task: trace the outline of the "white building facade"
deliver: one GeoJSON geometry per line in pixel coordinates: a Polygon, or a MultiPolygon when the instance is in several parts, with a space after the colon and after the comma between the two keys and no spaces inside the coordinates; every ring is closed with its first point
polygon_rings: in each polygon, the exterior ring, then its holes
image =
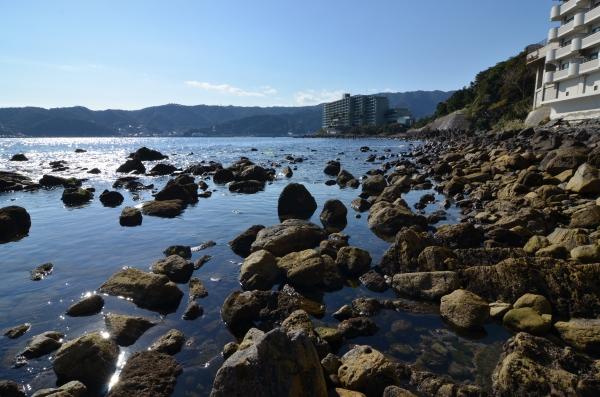
{"type": "Polygon", "coordinates": [[[550,28],[547,40],[542,44],[531,47],[526,61],[537,68],[537,75],[533,109],[544,107],[550,108],[550,118],[572,120],[594,118],[600,118],[600,0],[570,0],[568,1],[559,1],[551,8],[550,19],[554,22],[558,22],[557,26],[550,28]]]}

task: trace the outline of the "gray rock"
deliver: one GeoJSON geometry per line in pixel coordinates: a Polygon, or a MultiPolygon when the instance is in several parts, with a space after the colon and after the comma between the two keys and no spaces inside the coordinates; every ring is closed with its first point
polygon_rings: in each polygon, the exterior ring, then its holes
{"type": "Polygon", "coordinates": [[[477,295],[465,290],[459,289],[450,294],[442,297],[440,305],[440,313],[442,317],[457,327],[464,329],[477,329],[482,327],[488,319],[490,313],[488,303],[477,295]]]}
{"type": "Polygon", "coordinates": [[[187,283],[189,280],[194,270],[194,264],[178,255],[171,255],[154,263],[151,268],[153,273],[165,275],[172,281],[178,283],[187,283]]]}
{"type": "Polygon", "coordinates": [[[137,317],[110,313],[105,316],[105,323],[112,337],[121,346],[129,346],[135,343],[139,337],[145,333],[150,328],[156,325],[156,323],[148,319],[141,317],[137,317]]]}
{"type": "Polygon", "coordinates": [[[563,340],[568,344],[583,352],[595,355],[600,354],[600,319],[570,319],[569,321],[563,322],[558,322],[554,324],[555,329],[557,330],[563,340]]]}
{"type": "Polygon", "coordinates": [[[82,316],[87,316],[96,314],[100,312],[104,306],[104,300],[101,295],[96,294],[92,294],[92,295],[85,297],[72,305],[67,309],[66,314],[73,317],[82,316]]]}
{"type": "Polygon", "coordinates": [[[58,388],[50,389],[43,389],[36,392],[31,397],[85,397],[87,393],[87,387],[82,383],[78,381],[72,381],[65,384],[58,388]]]}
{"type": "Polygon", "coordinates": [[[24,350],[19,355],[29,359],[41,357],[54,351],[61,347],[64,334],[56,331],[48,331],[33,337],[27,344],[24,350]]]}
{"type": "Polygon", "coordinates": [[[295,252],[316,247],[325,236],[324,230],[311,223],[300,220],[290,219],[278,225],[265,228],[259,231],[255,240],[250,247],[253,252],[263,249],[269,251],[274,255],[280,257],[284,256],[292,252],[295,252]]]}
{"type": "Polygon", "coordinates": [[[338,252],[336,260],[336,265],[344,272],[352,276],[359,276],[368,271],[372,261],[370,254],[366,251],[356,247],[342,247],[338,252]]]}
{"type": "Polygon", "coordinates": [[[119,218],[119,222],[121,226],[129,227],[133,227],[141,225],[143,220],[142,212],[138,209],[134,207],[125,207],[122,211],[119,218]]]}
{"type": "Polygon", "coordinates": [[[456,272],[448,271],[441,271],[437,272],[429,272],[407,273],[393,275],[392,284],[393,289],[402,295],[413,298],[431,300],[435,300],[439,299],[443,296],[448,294],[460,287],[460,281],[459,276],[456,272]]]}
{"type": "Polygon", "coordinates": [[[180,352],[185,342],[185,335],[180,331],[175,329],[171,329],[166,333],[158,338],[150,347],[149,350],[158,351],[156,352],[172,355],[174,355],[180,352]]]}

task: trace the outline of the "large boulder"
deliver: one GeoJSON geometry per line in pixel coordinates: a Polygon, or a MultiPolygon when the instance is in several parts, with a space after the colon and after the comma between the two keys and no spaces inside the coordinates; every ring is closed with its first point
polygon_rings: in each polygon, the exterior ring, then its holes
{"type": "Polygon", "coordinates": [[[132,158],[142,161],[156,161],[165,159],[169,158],[158,151],[145,147],[141,147],[129,156],[132,158]]]}
{"type": "MultiPolygon", "coordinates": [[[[85,397],[88,390],[86,386],[82,383],[78,381],[72,381],[65,384],[58,388],[54,388],[42,389],[35,392],[31,397],[85,397]]],[[[0,394],[0,395],[4,396],[4,394],[0,394]]]]}
{"type": "Polygon", "coordinates": [[[325,236],[324,230],[313,224],[305,221],[293,219],[288,219],[277,225],[265,228],[259,231],[254,242],[251,244],[251,251],[266,250],[279,257],[284,256],[289,253],[299,251],[316,247],[325,236]]]}
{"type": "Polygon", "coordinates": [[[54,351],[61,347],[62,343],[63,334],[56,331],[48,331],[30,338],[25,348],[19,355],[29,359],[41,357],[54,351]]]}
{"type": "Polygon", "coordinates": [[[174,218],[182,213],[186,206],[185,202],[178,199],[174,199],[175,200],[155,201],[157,200],[144,203],[142,208],[142,212],[146,215],[167,218],[174,218]]]}
{"type": "Polygon", "coordinates": [[[135,343],[147,330],[156,325],[156,323],[146,318],[109,313],[105,317],[105,323],[109,331],[112,338],[121,346],[129,346],[135,343]]]}
{"type": "Polygon", "coordinates": [[[110,295],[128,297],[138,306],[152,310],[169,313],[176,310],[184,293],[178,287],[165,276],[151,273],[147,273],[134,268],[126,268],[114,274],[100,287],[99,291],[110,295]]]}
{"type": "Polygon", "coordinates": [[[309,219],[314,213],[317,208],[316,201],[304,185],[296,183],[290,183],[284,188],[279,197],[278,204],[278,213],[280,220],[293,219],[309,219]]]}
{"type": "Polygon", "coordinates": [[[465,290],[459,289],[450,294],[446,295],[441,298],[440,309],[441,316],[452,324],[463,329],[481,329],[489,317],[489,307],[487,302],[477,295],[465,290]]]}
{"type": "Polygon", "coordinates": [[[381,260],[380,267],[384,273],[391,276],[397,273],[412,272],[419,270],[418,258],[421,253],[430,243],[427,235],[410,228],[403,228],[396,236],[393,244],[387,250],[384,254],[381,260]]]}
{"type": "Polygon", "coordinates": [[[508,311],[503,318],[503,323],[506,327],[515,331],[522,331],[537,335],[544,335],[551,329],[551,315],[545,314],[541,314],[531,307],[522,307],[520,308],[515,308],[508,311]]]}
{"type": "Polygon", "coordinates": [[[568,344],[583,352],[596,355],[600,354],[600,319],[571,319],[568,321],[555,323],[554,326],[564,341],[568,344]]]}
{"type": "Polygon", "coordinates": [[[387,182],[384,176],[377,174],[378,175],[373,175],[366,178],[362,183],[362,191],[366,194],[370,196],[376,196],[380,194],[387,186],[387,182]]]}
{"type": "Polygon", "coordinates": [[[434,301],[439,299],[443,296],[448,294],[460,287],[460,280],[457,272],[450,271],[438,271],[434,272],[427,272],[407,273],[397,274],[393,276],[392,285],[395,291],[404,296],[412,298],[430,300],[434,301]]]}
{"type": "Polygon", "coordinates": [[[587,150],[584,148],[559,148],[561,149],[554,150],[548,153],[541,162],[540,164],[543,170],[544,170],[552,175],[556,175],[564,171],[571,169],[575,169],[585,162],[587,159],[587,150]]]}
{"type": "Polygon", "coordinates": [[[193,177],[186,175],[182,175],[174,179],[169,180],[163,189],[155,195],[155,200],[158,201],[180,200],[187,204],[192,204],[198,202],[198,186],[194,181],[193,177]]]}
{"type": "Polygon", "coordinates": [[[253,225],[229,242],[229,244],[233,252],[240,256],[244,258],[250,255],[251,251],[251,246],[254,242],[258,234],[266,226],[260,225],[253,225]]]}
{"type": "Polygon", "coordinates": [[[116,207],[122,204],[124,200],[124,198],[122,194],[116,191],[103,190],[99,197],[100,202],[106,207],[116,207]]]}
{"type": "Polygon", "coordinates": [[[121,226],[128,227],[133,227],[141,225],[143,220],[142,212],[138,209],[134,207],[125,207],[122,211],[119,218],[119,222],[121,226]]]}
{"type": "Polygon", "coordinates": [[[501,397],[524,396],[540,397],[552,395],[571,396],[597,396],[600,379],[599,363],[575,353],[569,348],[559,347],[546,338],[537,337],[524,333],[519,333],[505,343],[503,352],[492,376],[492,395],[501,397]]]}
{"type": "Polygon", "coordinates": [[[343,203],[340,200],[334,199],[325,202],[323,209],[320,215],[321,222],[326,229],[339,232],[345,228],[347,224],[347,209],[343,203]]]}
{"type": "Polygon", "coordinates": [[[194,270],[194,264],[178,255],[171,255],[166,258],[159,260],[152,265],[151,269],[153,273],[166,275],[171,281],[178,283],[184,283],[188,282],[194,270]]]}
{"type": "Polygon", "coordinates": [[[358,277],[369,270],[372,260],[369,252],[359,248],[347,246],[348,247],[343,247],[338,251],[336,259],[336,264],[342,271],[351,276],[358,277]]]}
{"type": "Polygon", "coordinates": [[[221,316],[224,322],[235,332],[242,330],[246,331],[254,325],[254,323],[258,318],[261,311],[272,301],[273,295],[270,291],[248,291],[244,292],[238,291],[233,291],[225,300],[221,308],[221,316]]]}
{"type": "Polygon", "coordinates": [[[259,250],[249,255],[244,261],[241,267],[240,274],[240,283],[245,290],[269,290],[280,278],[282,273],[280,269],[277,265],[277,258],[267,251],[263,250],[259,250]]]}
{"type": "Polygon", "coordinates": [[[382,201],[375,204],[370,208],[368,219],[369,228],[379,237],[387,241],[392,241],[398,232],[404,227],[409,227],[413,226],[420,229],[425,229],[427,225],[426,218],[420,215],[415,214],[399,199],[393,203],[382,201]]]}
{"type": "Polygon", "coordinates": [[[115,370],[119,353],[119,349],[116,343],[110,338],[106,338],[99,333],[90,333],[66,343],[56,352],[53,364],[54,371],[61,382],[77,380],[85,384],[88,388],[95,389],[100,389],[105,387],[115,370]]]}
{"type": "Polygon", "coordinates": [[[9,207],[0,208],[0,243],[19,239],[27,235],[31,226],[31,219],[29,214],[24,208],[17,206],[7,206],[9,207]]]}
{"type": "Polygon", "coordinates": [[[392,361],[386,357],[380,352],[369,346],[356,346],[341,358],[342,364],[338,370],[338,377],[341,385],[346,388],[359,391],[363,393],[368,397],[380,397],[387,386],[399,384],[402,379],[406,377],[407,371],[403,365],[392,361]]]}
{"type": "Polygon", "coordinates": [[[567,190],[584,195],[600,194],[600,170],[586,163],[580,166],[567,184],[566,189],[567,190]]]}
{"type": "Polygon", "coordinates": [[[177,378],[182,372],[182,368],[172,356],[155,351],[144,351],[135,353],[129,358],[119,376],[119,380],[109,392],[106,397],[126,397],[137,396],[168,397],[172,395],[174,391],[177,378]]]}
{"type": "Polygon", "coordinates": [[[146,170],[145,166],[144,165],[139,159],[130,159],[126,161],[126,162],[122,164],[117,168],[116,172],[121,173],[129,173],[133,172],[137,174],[144,174],[146,170]]]}
{"type": "Polygon", "coordinates": [[[87,189],[79,188],[68,188],[63,191],[61,198],[65,205],[70,206],[77,206],[82,205],[87,203],[93,199],[93,192],[87,189]]]}
{"type": "Polygon", "coordinates": [[[478,229],[469,223],[459,223],[461,224],[447,225],[440,226],[434,235],[434,239],[444,246],[455,249],[458,248],[477,248],[482,244],[484,236],[482,230],[478,229]]]}
{"type": "Polygon", "coordinates": [[[250,331],[241,344],[240,349],[228,358],[217,373],[210,396],[217,397],[243,396],[248,397],[277,397],[281,396],[294,397],[308,396],[317,397],[328,397],[328,392],[318,354],[310,339],[301,333],[287,334],[282,329],[275,329],[267,333],[263,333],[257,330],[250,331]]]}

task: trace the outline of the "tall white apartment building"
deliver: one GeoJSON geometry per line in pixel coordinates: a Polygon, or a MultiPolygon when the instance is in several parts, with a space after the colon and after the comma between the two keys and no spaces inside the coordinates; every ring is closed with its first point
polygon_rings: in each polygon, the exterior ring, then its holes
{"type": "Polygon", "coordinates": [[[543,43],[530,48],[527,58],[527,63],[537,67],[537,74],[534,101],[534,110],[543,106],[550,108],[550,119],[562,118],[568,120],[594,118],[600,118],[600,0],[570,0],[568,1],[558,1],[552,6],[550,19],[558,25],[550,28],[547,40],[543,43]]]}

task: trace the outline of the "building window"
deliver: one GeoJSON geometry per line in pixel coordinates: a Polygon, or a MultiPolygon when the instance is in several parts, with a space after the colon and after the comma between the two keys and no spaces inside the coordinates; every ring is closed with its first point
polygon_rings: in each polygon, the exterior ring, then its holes
{"type": "Polygon", "coordinates": [[[562,63],[560,66],[560,70],[565,70],[569,68],[569,62],[564,62],[566,63],[562,63]]]}
{"type": "Polygon", "coordinates": [[[563,39],[561,42],[561,47],[565,47],[571,44],[572,43],[572,39],[566,40],[568,39],[563,39]]]}

